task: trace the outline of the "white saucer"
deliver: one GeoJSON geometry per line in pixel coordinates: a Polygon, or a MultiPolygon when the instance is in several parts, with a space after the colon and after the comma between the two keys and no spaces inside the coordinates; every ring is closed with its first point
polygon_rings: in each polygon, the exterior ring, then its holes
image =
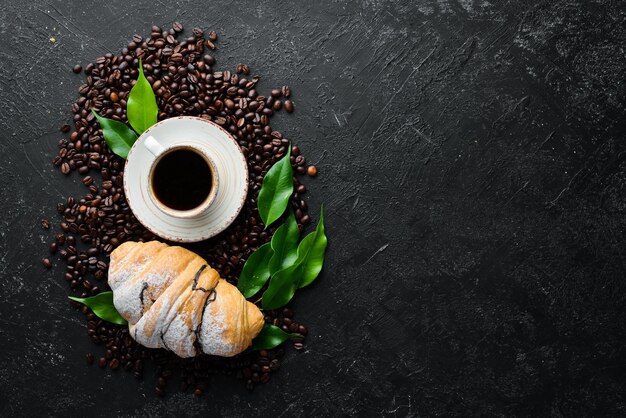
{"type": "Polygon", "coordinates": [[[127,160],[124,173],[124,189],[130,207],[135,216],[145,227],[158,236],[171,241],[180,242],[197,242],[213,237],[228,227],[238,215],[245,201],[248,188],[248,169],[245,157],[234,138],[225,130],[215,123],[196,117],[181,116],[164,120],[154,125],[143,133],[131,148],[127,160]],[[202,146],[210,152],[219,176],[219,186],[215,199],[207,211],[197,218],[186,219],[174,217],[161,211],[149,196],[148,171],[155,157],[145,146],[142,140],[150,135],[154,136],[166,148],[182,145],[196,144],[202,146]]]}

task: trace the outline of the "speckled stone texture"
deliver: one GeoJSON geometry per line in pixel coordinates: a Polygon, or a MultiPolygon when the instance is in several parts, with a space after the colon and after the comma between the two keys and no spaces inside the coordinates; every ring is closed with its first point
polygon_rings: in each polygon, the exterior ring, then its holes
{"type": "Polygon", "coordinates": [[[625,245],[626,219],[626,70],[626,4],[619,1],[430,0],[333,2],[219,1],[3,1],[0,8],[0,237],[0,416],[395,416],[626,415],[625,245]],[[315,222],[323,202],[330,241],[325,269],[317,283],[296,296],[294,309],[311,330],[304,353],[289,349],[285,362],[269,383],[248,394],[241,382],[220,376],[200,400],[171,388],[166,399],[155,398],[149,370],[141,383],[131,375],[85,366],[84,354],[99,351],[87,338],[84,319],[65,302],[68,291],[59,262],[48,272],[39,263],[52,234],[41,230],[40,218],[56,219],[55,204],[69,194],[85,193],[77,175],[65,178],[51,164],[62,123],[71,121],[69,107],[83,78],[70,72],[75,63],[86,64],[103,52],[120,50],[135,32],[147,34],[152,23],[166,27],[175,21],[219,31],[218,68],[232,69],[241,61],[263,76],[260,90],[290,84],[297,112],[273,117],[274,126],[295,142],[319,169],[319,177],[305,181],[315,222]]]}

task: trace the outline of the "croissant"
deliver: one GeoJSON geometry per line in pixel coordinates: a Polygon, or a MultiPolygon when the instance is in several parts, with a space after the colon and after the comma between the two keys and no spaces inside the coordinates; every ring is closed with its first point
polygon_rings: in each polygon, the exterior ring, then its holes
{"type": "Polygon", "coordinates": [[[189,250],[155,241],[146,243],[128,242],[121,245],[111,253],[108,282],[113,292],[113,302],[118,312],[128,321],[130,334],[138,343],[151,348],[165,348],[184,358],[195,356],[202,353],[229,357],[238,354],[248,347],[264,325],[264,316],[255,305],[247,301],[235,286],[220,278],[219,273],[210,267],[204,259],[189,250]]]}

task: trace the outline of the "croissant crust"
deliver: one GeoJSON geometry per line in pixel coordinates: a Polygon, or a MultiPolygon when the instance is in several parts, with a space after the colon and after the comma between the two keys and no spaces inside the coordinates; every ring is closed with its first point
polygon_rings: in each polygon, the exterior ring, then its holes
{"type": "Polygon", "coordinates": [[[218,272],[210,267],[204,259],[189,250],[155,241],[146,243],[126,242],[115,249],[111,254],[108,282],[113,292],[113,302],[118,312],[128,321],[130,334],[135,340],[146,347],[167,349],[182,357],[192,357],[202,353],[229,357],[238,354],[251,345],[252,340],[260,331],[264,323],[263,315],[255,305],[247,301],[235,286],[220,278],[218,272]]]}

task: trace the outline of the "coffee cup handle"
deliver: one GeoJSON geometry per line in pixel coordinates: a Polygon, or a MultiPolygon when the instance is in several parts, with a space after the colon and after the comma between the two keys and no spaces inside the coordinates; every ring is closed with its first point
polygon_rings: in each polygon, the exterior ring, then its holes
{"type": "Polygon", "coordinates": [[[144,143],[145,147],[156,157],[163,153],[166,149],[152,136],[147,136],[149,137],[145,138],[144,143]]]}

